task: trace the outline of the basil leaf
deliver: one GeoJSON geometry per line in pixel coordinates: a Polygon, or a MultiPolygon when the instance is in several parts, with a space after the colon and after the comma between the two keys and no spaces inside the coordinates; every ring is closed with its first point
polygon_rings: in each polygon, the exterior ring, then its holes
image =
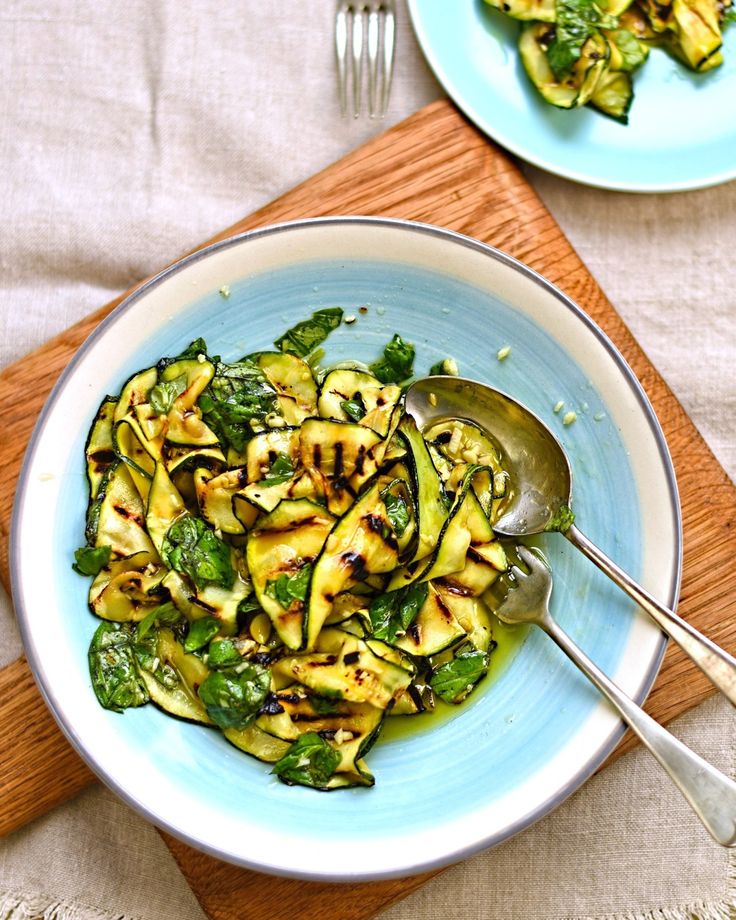
{"type": "Polygon", "coordinates": [[[100,624],[93,636],[88,653],[88,660],[93,689],[98,700],[104,708],[119,712],[127,708],[140,706],[149,701],[149,695],[139,673],[133,651],[130,630],[122,624],[107,621],[100,624]]]}
{"type": "Polygon", "coordinates": [[[614,43],[621,54],[622,58],[622,62],[619,68],[622,72],[631,72],[643,64],[647,56],[647,50],[639,41],[634,34],[625,29],[619,29],[608,32],[608,38],[614,43]]]}
{"type": "Polygon", "coordinates": [[[210,616],[206,616],[195,620],[191,623],[184,644],[184,648],[186,652],[194,652],[208,645],[212,639],[216,636],[220,629],[221,624],[218,620],[210,616]]]}
{"type": "Polygon", "coordinates": [[[212,641],[209,646],[207,663],[212,669],[231,667],[242,662],[243,658],[238,651],[233,641],[229,639],[212,641]]]}
{"type": "Polygon", "coordinates": [[[351,400],[341,400],[340,405],[343,410],[353,422],[359,422],[366,415],[366,408],[363,400],[361,394],[356,394],[351,400]]]}
{"type": "Polygon", "coordinates": [[[189,344],[182,352],[175,356],[169,356],[161,358],[157,364],[157,368],[159,372],[177,361],[197,358],[202,355],[215,362],[219,361],[219,358],[210,359],[207,357],[207,346],[205,341],[202,337],[198,337],[189,344]]]}
{"type": "Polygon", "coordinates": [[[340,763],[342,755],[318,734],[314,732],[308,732],[298,738],[290,747],[286,753],[274,766],[271,772],[277,775],[284,783],[302,785],[314,788],[324,788],[340,763]]]}
{"type": "Polygon", "coordinates": [[[136,660],[141,669],[151,673],[158,683],[169,689],[174,689],[180,685],[180,677],[178,671],[169,663],[161,659],[158,653],[158,636],[156,631],[149,632],[143,638],[136,641],[133,647],[136,660]]]}
{"type": "Polygon", "coordinates": [[[256,663],[243,662],[238,668],[225,671],[214,671],[204,680],[199,689],[199,696],[206,708],[211,719],[221,728],[244,728],[253,721],[270,690],[271,677],[269,669],[256,663]]]}
{"type": "Polygon", "coordinates": [[[311,318],[298,323],[276,340],[274,344],[279,350],[304,358],[326,339],[330,333],[340,325],[343,315],[343,310],[337,306],[333,308],[326,308],[316,311],[311,318]]]}
{"type": "Polygon", "coordinates": [[[388,519],[397,537],[401,537],[406,530],[409,523],[409,513],[407,504],[402,495],[393,493],[387,489],[381,492],[381,496],[385,506],[388,519]]]}
{"type": "Polygon", "coordinates": [[[276,485],[287,481],[293,477],[295,469],[290,457],[287,454],[279,453],[264,478],[263,483],[270,485],[276,485]]]}
{"type": "Polygon", "coordinates": [[[203,414],[203,419],[217,435],[220,441],[238,451],[243,451],[246,442],[255,434],[251,423],[260,422],[268,415],[279,411],[276,391],[254,361],[246,358],[232,364],[216,363],[214,376],[204,393],[199,398],[198,405],[203,414]]]}
{"type": "Polygon", "coordinates": [[[429,375],[441,375],[458,376],[458,369],[457,362],[452,358],[446,358],[437,362],[430,367],[429,375]]]}
{"type": "Polygon", "coordinates": [[[239,602],[237,609],[238,618],[244,617],[252,613],[260,612],[262,609],[254,592],[239,602]]]}
{"type": "Polygon", "coordinates": [[[85,576],[95,576],[108,564],[112,549],[108,544],[104,546],[95,547],[85,546],[74,551],[75,561],[72,565],[72,569],[78,573],[85,576]]]}
{"type": "Polygon", "coordinates": [[[149,403],[155,412],[159,415],[167,415],[176,399],[187,388],[187,375],[183,374],[178,377],[170,381],[160,381],[149,391],[148,398],[149,403]]]}
{"type": "Polygon", "coordinates": [[[265,589],[266,594],[276,600],[285,610],[289,609],[293,600],[303,602],[305,601],[313,567],[311,563],[306,563],[293,577],[283,574],[274,580],[267,581],[265,589]]]}
{"type": "Polygon", "coordinates": [[[546,532],[559,532],[564,534],[573,524],[575,519],[575,515],[569,506],[562,504],[552,518],[544,528],[546,532]]]}
{"type": "Polygon", "coordinates": [[[556,0],[556,27],[555,38],[550,45],[547,54],[548,61],[556,77],[560,79],[568,73],[580,57],[582,46],[599,28],[611,29],[616,27],[618,23],[617,19],[601,11],[593,0],[556,0]]]}
{"type": "Polygon", "coordinates": [[[167,566],[181,573],[188,575],[199,590],[211,583],[230,590],[235,579],[235,573],[231,564],[229,547],[210,530],[200,518],[187,516],[178,520],[169,529],[162,543],[162,557],[167,566]]]}
{"type": "Polygon", "coordinates": [[[176,356],[176,361],[180,361],[184,358],[195,358],[199,355],[207,355],[207,344],[201,335],[200,337],[192,342],[190,342],[181,354],[176,356]]]}
{"type": "Polygon", "coordinates": [[[370,371],[383,383],[400,383],[412,375],[415,350],[413,344],[404,342],[399,335],[395,334],[392,340],[385,346],[382,358],[370,365],[370,371]]]}
{"type": "Polygon", "coordinates": [[[438,667],[433,673],[430,680],[430,685],[433,691],[445,701],[449,703],[458,703],[467,697],[475,685],[487,672],[489,661],[489,654],[479,650],[459,653],[452,661],[438,667]]]}
{"type": "Polygon", "coordinates": [[[154,625],[158,626],[165,625],[174,625],[180,621],[183,615],[180,612],[170,601],[154,608],[145,618],[138,623],[136,630],[136,640],[139,642],[143,640],[154,625]]]}
{"type": "Polygon", "coordinates": [[[369,615],[371,623],[373,637],[389,643],[393,643],[410,628],[427,598],[429,589],[427,582],[420,582],[395,591],[380,595],[373,601],[369,609],[369,615]]]}

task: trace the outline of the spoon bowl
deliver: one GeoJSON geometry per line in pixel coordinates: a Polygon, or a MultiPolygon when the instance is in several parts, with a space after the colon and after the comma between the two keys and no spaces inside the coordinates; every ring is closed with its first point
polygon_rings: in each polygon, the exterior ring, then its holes
{"type": "Polygon", "coordinates": [[[502,465],[512,476],[512,492],[501,516],[493,523],[497,535],[513,537],[534,535],[552,529],[572,500],[572,471],[562,445],[546,425],[532,412],[507,394],[471,380],[449,376],[433,376],[417,380],[406,393],[406,411],[414,417],[420,429],[448,420],[465,421],[482,429],[491,439],[500,452],[502,465]]]}
{"type": "Polygon", "coordinates": [[[700,668],[719,690],[736,706],[736,659],[699,632],[644,589],[583,534],[575,524],[572,509],[572,474],[570,464],[562,445],[540,418],[511,396],[479,382],[453,376],[432,376],[415,381],[406,392],[406,411],[413,416],[420,430],[450,419],[468,422],[481,429],[494,442],[500,453],[502,465],[509,475],[511,492],[502,514],[492,525],[497,535],[518,538],[549,531],[560,532],[645,610],[700,668]]]}

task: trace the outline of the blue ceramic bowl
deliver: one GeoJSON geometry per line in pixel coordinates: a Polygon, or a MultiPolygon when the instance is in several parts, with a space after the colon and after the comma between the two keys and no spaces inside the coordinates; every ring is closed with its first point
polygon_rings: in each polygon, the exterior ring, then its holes
{"type": "MultiPolygon", "coordinates": [[[[577,306],[546,281],[509,257],[466,237],[417,223],[362,218],[335,218],[275,226],[225,241],[181,261],[141,287],[99,326],[64,372],[39,419],[25,462],[15,505],[12,546],[13,591],[29,661],[60,727],[100,778],[152,821],[194,846],[233,863],[276,874],[335,880],[373,879],[413,873],[450,862],[507,838],[554,808],[595,770],[622,734],[621,722],[545,636],[534,632],[494,666],[484,686],[450,718],[424,730],[382,738],[369,756],[376,787],[327,793],[282,785],[259,763],[230,746],[218,732],[168,717],[150,705],[118,715],[100,708],[91,689],[85,654],[96,623],[86,606],[87,582],[71,571],[72,552],[82,541],[86,496],[83,450],[86,433],[102,395],[116,392],[133,371],[179,351],[198,335],[228,359],[269,347],[279,333],[320,306],[339,305],[359,319],[330,336],[325,360],[374,359],[395,330],[416,344],[419,375],[440,357],[454,356],[463,375],[486,381],[516,396],[551,424],[569,452],[575,476],[575,510],[584,531],[663,602],[676,602],[680,562],[679,510],[673,474],[662,432],[638,382],[611,343],[577,306]],[[553,408],[560,400],[578,419],[566,428],[553,408]],[[496,359],[502,345],[512,349],[505,361],[496,359]]],[[[554,534],[544,544],[555,575],[554,612],[576,641],[633,696],[642,700],[654,679],[663,651],[663,637],[593,566],[554,534]]]]}

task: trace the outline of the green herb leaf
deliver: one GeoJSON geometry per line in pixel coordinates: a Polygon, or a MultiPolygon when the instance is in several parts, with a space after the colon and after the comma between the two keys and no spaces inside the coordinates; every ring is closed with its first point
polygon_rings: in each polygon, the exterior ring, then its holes
{"type": "Polygon", "coordinates": [[[196,338],[198,339],[193,340],[185,350],[181,354],[177,356],[175,360],[194,358],[201,354],[207,356],[207,346],[205,340],[201,337],[196,338]]]}
{"type": "Polygon", "coordinates": [[[409,523],[409,511],[406,501],[402,495],[391,492],[389,487],[380,493],[386,509],[387,516],[397,537],[401,537],[406,530],[409,523]]]}
{"type": "Polygon", "coordinates": [[[189,576],[199,590],[211,583],[230,590],[235,579],[235,573],[231,564],[229,547],[210,530],[200,518],[186,516],[176,521],[169,529],[162,544],[162,558],[169,568],[189,576]]]}
{"type": "Polygon", "coordinates": [[[625,29],[620,29],[608,32],[608,38],[615,44],[622,56],[622,63],[619,68],[622,72],[631,72],[643,64],[647,57],[647,48],[638,40],[634,34],[625,29]]]}
{"type": "Polygon", "coordinates": [[[724,11],[722,15],[722,25],[724,26],[732,22],[736,22],[736,9],[730,8],[724,11]]]}
{"type": "Polygon", "coordinates": [[[430,683],[431,689],[447,703],[458,703],[467,697],[477,683],[487,673],[489,662],[489,655],[485,652],[478,650],[460,653],[451,661],[438,667],[432,674],[430,683]]]}
{"type": "Polygon", "coordinates": [[[338,307],[321,309],[315,312],[310,319],[299,322],[275,341],[274,345],[283,352],[291,353],[299,357],[304,358],[326,339],[329,334],[340,325],[343,315],[343,310],[338,307]]]}
{"type": "Polygon", "coordinates": [[[274,766],[272,770],[284,783],[302,785],[314,788],[325,788],[341,761],[341,755],[318,734],[314,732],[308,732],[301,736],[290,747],[286,753],[274,766]]]}
{"type": "Polygon", "coordinates": [[[569,505],[561,504],[556,513],[547,524],[545,527],[545,532],[559,532],[563,534],[574,524],[575,516],[569,505]]]}
{"type": "Polygon", "coordinates": [[[136,630],[136,640],[140,642],[144,639],[150,630],[155,626],[170,625],[174,625],[182,619],[182,614],[170,601],[154,608],[145,618],[138,623],[136,630]]]}
{"type": "Polygon", "coordinates": [[[212,639],[216,636],[220,629],[221,625],[219,621],[213,617],[206,616],[195,620],[190,625],[184,644],[184,648],[186,652],[194,652],[208,645],[212,639]]]}
{"type": "Polygon", "coordinates": [[[395,591],[380,595],[373,600],[369,612],[373,636],[377,639],[392,643],[407,631],[416,618],[428,595],[428,583],[420,582],[395,591]]]}
{"type": "Polygon", "coordinates": [[[112,550],[110,545],[94,547],[87,546],[78,549],[74,551],[75,561],[72,565],[72,569],[81,575],[90,576],[95,576],[108,564],[112,550]]]}
{"type": "Polygon", "coordinates": [[[275,485],[280,484],[289,480],[294,476],[295,469],[291,459],[287,454],[279,453],[264,478],[264,483],[268,485],[275,485]]]}
{"type": "Polygon", "coordinates": [[[353,422],[360,422],[366,413],[366,408],[362,397],[359,393],[349,400],[341,400],[340,405],[343,410],[353,422]]]}
{"type": "Polygon", "coordinates": [[[267,595],[275,599],[285,610],[289,609],[293,600],[305,602],[313,567],[311,563],[307,563],[292,576],[283,574],[274,580],[267,581],[265,591],[267,595]]]}
{"type": "Polygon", "coordinates": [[[583,44],[600,28],[613,29],[618,25],[617,19],[602,11],[593,0],[556,0],[556,29],[555,38],[548,49],[547,56],[550,66],[558,79],[567,75],[580,56],[583,44]]]}
{"type": "Polygon", "coordinates": [[[199,696],[206,708],[209,716],[220,728],[244,728],[253,721],[270,690],[271,677],[269,669],[254,662],[243,662],[237,669],[211,672],[199,688],[199,696]]]}
{"type": "Polygon", "coordinates": [[[178,671],[167,661],[160,656],[158,644],[159,638],[158,629],[148,630],[142,638],[138,637],[136,632],[133,648],[135,658],[140,669],[149,673],[162,685],[168,689],[175,689],[180,685],[181,679],[178,671]]]}
{"type": "Polygon", "coordinates": [[[175,362],[183,360],[190,360],[202,355],[209,360],[215,362],[219,361],[219,358],[210,359],[207,355],[207,346],[205,340],[200,337],[191,342],[181,353],[175,356],[169,356],[161,358],[157,364],[157,369],[160,372],[175,362]]]}
{"type": "Polygon", "coordinates": [[[119,712],[127,708],[140,706],[148,702],[149,696],[138,670],[133,652],[130,630],[122,624],[107,621],[100,624],[93,636],[88,653],[88,660],[93,689],[99,702],[104,708],[119,712]]]}
{"type": "Polygon", "coordinates": [[[446,358],[437,362],[430,367],[429,375],[443,375],[458,376],[458,371],[457,362],[451,358],[446,358]]]}
{"type": "Polygon", "coordinates": [[[237,612],[239,618],[248,616],[250,614],[260,612],[262,609],[254,592],[252,593],[238,603],[237,612]]]}
{"type": "Polygon", "coordinates": [[[224,639],[222,640],[212,641],[209,646],[207,662],[210,668],[215,669],[231,667],[242,662],[243,658],[238,651],[234,642],[230,639],[224,639]]]}
{"type": "Polygon", "coordinates": [[[178,377],[170,381],[160,381],[149,391],[148,400],[154,411],[159,415],[166,415],[172,407],[175,400],[187,388],[187,375],[183,374],[178,377]]]}
{"type": "Polygon", "coordinates": [[[246,358],[233,364],[216,363],[214,376],[204,393],[199,397],[198,404],[205,421],[223,443],[241,452],[254,433],[251,423],[261,422],[268,415],[279,411],[276,391],[254,361],[246,358]]]}
{"type": "Polygon", "coordinates": [[[383,357],[370,365],[370,371],[383,383],[401,383],[412,375],[415,350],[413,344],[405,342],[396,333],[393,338],[385,347],[383,357]]]}

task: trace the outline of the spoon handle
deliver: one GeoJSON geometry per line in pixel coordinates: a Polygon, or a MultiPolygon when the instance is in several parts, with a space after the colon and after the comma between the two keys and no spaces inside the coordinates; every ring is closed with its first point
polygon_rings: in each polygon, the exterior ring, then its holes
{"type": "Polygon", "coordinates": [[[698,631],[675,613],[654,598],[611,560],[574,525],[565,532],[567,539],[590,559],[650,615],[667,635],[671,637],[696,664],[718,689],[736,706],[736,659],[698,631]]]}
{"type": "Polygon", "coordinates": [[[617,687],[574,643],[548,614],[539,624],[565,653],[610,701],[676,784],[713,838],[722,846],[736,846],[736,783],[692,751],[647,714],[617,687]]]}

